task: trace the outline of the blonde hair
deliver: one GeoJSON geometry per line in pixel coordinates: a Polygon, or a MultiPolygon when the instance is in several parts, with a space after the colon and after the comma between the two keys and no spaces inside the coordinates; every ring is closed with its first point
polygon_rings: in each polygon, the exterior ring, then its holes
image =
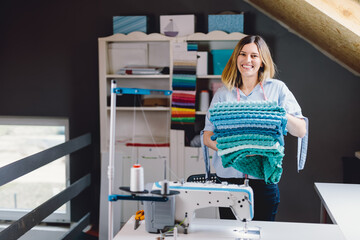
{"type": "Polygon", "coordinates": [[[265,80],[273,77],[276,71],[276,67],[272,59],[270,51],[265,41],[260,36],[256,35],[250,35],[241,39],[237,44],[231,56],[222,73],[221,79],[225,86],[231,91],[235,86],[240,87],[242,84],[242,78],[237,66],[237,59],[244,45],[251,43],[255,43],[257,46],[262,64],[258,72],[258,78],[259,82],[263,82],[265,80]]]}

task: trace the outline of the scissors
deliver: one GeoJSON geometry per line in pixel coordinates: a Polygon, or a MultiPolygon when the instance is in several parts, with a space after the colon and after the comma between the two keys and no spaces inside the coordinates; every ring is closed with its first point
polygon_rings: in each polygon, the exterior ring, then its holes
{"type": "Polygon", "coordinates": [[[135,217],[135,221],[134,230],[135,230],[139,227],[140,223],[140,221],[145,219],[144,212],[144,210],[140,210],[136,212],[135,217]]]}

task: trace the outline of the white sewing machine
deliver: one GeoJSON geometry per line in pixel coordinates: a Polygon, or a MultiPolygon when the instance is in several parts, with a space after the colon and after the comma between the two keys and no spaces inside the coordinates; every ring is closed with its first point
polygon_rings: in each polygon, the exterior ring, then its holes
{"type": "MultiPolygon", "coordinates": [[[[197,209],[209,207],[230,207],[238,220],[245,222],[251,221],[254,215],[254,197],[252,188],[245,182],[242,186],[230,184],[229,185],[212,183],[203,183],[187,182],[183,183],[179,182],[168,182],[167,188],[169,194],[165,194],[170,199],[166,202],[145,202],[145,219],[146,229],[148,232],[157,233],[161,230],[162,231],[167,227],[175,226],[175,222],[181,223],[184,228],[186,233],[189,226],[195,216],[195,212],[197,209]]],[[[162,189],[162,185],[167,185],[160,182],[155,182],[151,187],[152,193],[159,193],[163,195],[166,190],[162,189]]]]}

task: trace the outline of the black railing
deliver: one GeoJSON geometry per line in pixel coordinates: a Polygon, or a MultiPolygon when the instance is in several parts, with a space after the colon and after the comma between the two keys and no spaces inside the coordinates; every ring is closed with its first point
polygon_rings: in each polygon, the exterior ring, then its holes
{"type": "MultiPolygon", "coordinates": [[[[87,174],[75,182],[58,194],[48,200],[21,218],[14,222],[8,227],[0,232],[0,240],[14,240],[19,238],[51,214],[65,203],[69,201],[78,195],[91,185],[91,175],[87,174]]],[[[43,151],[22,159],[0,168],[0,186],[12,181],[57,159],[72,153],[85,147],[91,145],[91,134],[89,133],[76,138],[43,151]]],[[[69,230],[61,239],[72,239],[80,233],[90,222],[90,213],[88,212],[75,224],[69,230]]]]}

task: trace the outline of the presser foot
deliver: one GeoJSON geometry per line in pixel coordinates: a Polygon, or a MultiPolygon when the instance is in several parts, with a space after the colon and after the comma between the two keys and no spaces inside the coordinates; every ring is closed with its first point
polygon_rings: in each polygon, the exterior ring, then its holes
{"type": "Polygon", "coordinates": [[[246,224],[244,227],[237,229],[233,230],[237,232],[237,236],[236,236],[235,240],[254,240],[261,239],[260,230],[260,228],[258,227],[248,227],[246,224]]]}

